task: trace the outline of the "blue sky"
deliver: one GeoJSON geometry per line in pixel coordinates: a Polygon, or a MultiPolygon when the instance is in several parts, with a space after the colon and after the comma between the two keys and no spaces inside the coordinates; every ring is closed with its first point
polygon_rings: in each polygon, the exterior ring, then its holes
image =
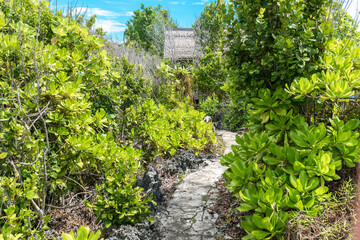
{"type": "MultiPolygon", "coordinates": [[[[195,20],[201,13],[206,3],[210,2],[210,0],[169,0],[171,1],[163,0],[113,0],[77,0],[78,10],[82,10],[81,7],[88,10],[87,11],[90,15],[95,14],[97,15],[97,20],[96,27],[101,27],[112,36],[121,40],[123,39],[123,33],[126,27],[126,22],[130,19],[132,12],[140,8],[142,2],[146,6],[156,6],[161,4],[163,8],[169,11],[171,16],[178,26],[186,28],[191,27],[195,20]]],[[[69,1],[71,4],[77,1],[72,0],[51,0],[51,4],[54,9],[56,4],[60,8],[66,8],[69,1]]]]}
{"type": "MultiPolygon", "coordinates": [[[[77,2],[78,10],[82,11],[87,8],[88,15],[97,14],[97,20],[96,27],[101,27],[111,36],[119,40],[123,40],[123,33],[126,27],[126,23],[131,17],[133,11],[138,10],[143,2],[145,6],[156,6],[161,4],[163,8],[169,11],[171,16],[178,26],[186,28],[191,27],[195,20],[201,13],[205,5],[212,0],[134,0],[49,0],[54,9],[57,3],[58,8],[66,8],[69,1],[71,3],[77,2]]],[[[351,16],[356,17],[356,13],[359,11],[360,5],[360,0],[343,0],[345,6],[348,1],[349,3],[347,10],[351,16]]]]}

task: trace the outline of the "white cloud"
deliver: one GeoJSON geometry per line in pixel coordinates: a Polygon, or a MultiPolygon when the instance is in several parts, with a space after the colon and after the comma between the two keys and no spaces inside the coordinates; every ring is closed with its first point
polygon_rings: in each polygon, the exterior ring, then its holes
{"type": "Polygon", "coordinates": [[[117,33],[125,31],[126,27],[126,25],[115,20],[112,20],[98,19],[95,24],[95,28],[97,28],[101,27],[105,32],[110,33],[117,33]]]}
{"type": "Polygon", "coordinates": [[[128,16],[132,16],[133,12],[129,12],[119,13],[111,11],[105,10],[98,8],[92,8],[78,7],[74,9],[76,10],[74,11],[84,13],[86,12],[87,15],[94,15],[94,14],[99,17],[105,17],[112,18],[110,17],[128,16]]]}
{"type": "Polygon", "coordinates": [[[122,13],[125,15],[119,15],[122,16],[133,16],[133,12],[124,12],[126,13],[122,13]]]}
{"type": "Polygon", "coordinates": [[[173,1],[175,2],[170,2],[170,4],[175,5],[184,5],[187,3],[183,2],[179,2],[173,1]]]}
{"type": "Polygon", "coordinates": [[[209,0],[202,0],[199,2],[192,3],[192,5],[203,5],[207,4],[209,0]]]}
{"type": "Polygon", "coordinates": [[[111,1],[103,1],[108,4],[121,5],[128,5],[128,2],[124,2],[116,1],[117,2],[111,1]]]}

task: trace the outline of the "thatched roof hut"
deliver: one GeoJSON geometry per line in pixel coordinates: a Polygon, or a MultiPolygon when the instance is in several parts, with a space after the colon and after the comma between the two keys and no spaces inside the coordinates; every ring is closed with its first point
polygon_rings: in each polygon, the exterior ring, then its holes
{"type": "Polygon", "coordinates": [[[164,54],[164,58],[168,58],[173,60],[177,62],[182,61],[192,60],[199,48],[197,47],[195,33],[192,28],[176,28],[172,29],[168,29],[165,31],[164,54]]]}

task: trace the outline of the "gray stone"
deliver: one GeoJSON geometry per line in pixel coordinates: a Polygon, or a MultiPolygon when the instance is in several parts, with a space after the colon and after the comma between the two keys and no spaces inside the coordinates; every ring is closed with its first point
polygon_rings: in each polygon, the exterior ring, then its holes
{"type": "MultiPolygon", "coordinates": [[[[157,213],[155,217],[157,218],[156,224],[145,223],[137,224],[133,226],[127,225],[111,229],[109,236],[106,240],[191,240],[214,240],[218,239],[218,230],[215,225],[218,215],[212,210],[217,200],[218,192],[216,188],[216,183],[226,168],[220,165],[219,158],[213,158],[212,155],[206,155],[196,156],[193,151],[178,150],[177,155],[166,162],[167,171],[177,173],[208,164],[200,170],[186,175],[177,187],[175,192],[167,204],[166,209],[157,213]]],[[[155,201],[162,201],[162,196],[159,196],[161,183],[155,168],[150,167],[145,173],[139,185],[148,191],[153,192],[155,201]]],[[[223,139],[225,146],[225,153],[231,152],[231,145],[235,144],[235,133],[224,131],[218,131],[218,133],[223,139]]],[[[228,236],[222,236],[222,239],[233,239],[228,236]]]]}
{"type": "MultiPolygon", "coordinates": [[[[163,195],[160,189],[161,187],[161,180],[159,179],[159,175],[157,170],[154,167],[150,166],[145,172],[141,181],[138,185],[143,188],[147,195],[153,194],[153,199],[156,203],[160,204],[163,200],[163,195]]],[[[154,208],[154,204],[151,204],[151,207],[154,208]]]]}
{"type": "Polygon", "coordinates": [[[106,234],[108,237],[104,239],[106,240],[152,240],[159,239],[157,234],[159,234],[154,230],[155,226],[147,222],[143,222],[145,223],[141,223],[134,225],[124,225],[116,227],[117,226],[113,226],[109,229],[108,229],[106,234]]]}
{"type": "MultiPolygon", "coordinates": [[[[168,203],[166,208],[166,212],[161,213],[157,216],[160,222],[160,239],[168,240],[185,239],[203,239],[205,240],[216,239],[216,235],[218,231],[215,225],[218,215],[212,211],[212,207],[216,204],[217,196],[218,192],[216,188],[216,183],[226,168],[220,165],[218,157],[217,159],[207,160],[209,159],[203,161],[209,161],[208,165],[200,170],[189,174],[185,176],[168,203]]],[[[226,154],[231,150],[231,145],[235,144],[235,133],[224,131],[218,131],[224,141],[226,154]]]]}
{"type": "Polygon", "coordinates": [[[174,175],[180,173],[186,172],[188,170],[195,170],[199,168],[201,166],[206,165],[206,162],[214,157],[213,155],[209,154],[203,154],[196,156],[194,151],[193,150],[189,150],[185,151],[186,150],[179,149],[174,157],[173,157],[169,159],[165,160],[163,171],[167,173],[167,174],[174,175]]]}

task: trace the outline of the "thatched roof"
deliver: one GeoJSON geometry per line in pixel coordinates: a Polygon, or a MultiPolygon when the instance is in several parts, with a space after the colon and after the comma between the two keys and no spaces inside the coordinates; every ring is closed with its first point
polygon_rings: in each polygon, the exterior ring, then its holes
{"type": "Polygon", "coordinates": [[[194,31],[192,28],[175,28],[173,29],[168,29],[165,31],[164,54],[164,58],[169,58],[175,61],[186,61],[187,59],[192,60],[197,49],[196,43],[196,39],[194,31]]]}

